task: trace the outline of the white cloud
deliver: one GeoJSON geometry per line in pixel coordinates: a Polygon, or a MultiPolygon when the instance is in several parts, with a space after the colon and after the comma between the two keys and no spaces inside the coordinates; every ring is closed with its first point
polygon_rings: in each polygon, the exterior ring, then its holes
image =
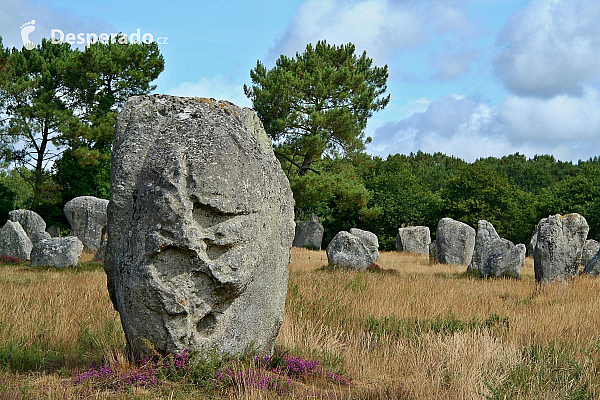
{"type": "Polygon", "coordinates": [[[210,77],[202,77],[198,82],[184,82],[170,89],[165,92],[170,95],[181,96],[197,97],[214,98],[218,100],[227,100],[241,107],[252,107],[252,102],[245,95],[243,91],[243,84],[234,81],[228,77],[223,75],[218,75],[210,77]]]}
{"type": "Polygon", "coordinates": [[[468,25],[465,10],[455,2],[448,1],[437,6],[432,2],[379,0],[307,0],[299,8],[286,32],[270,50],[267,60],[272,62],[282,54],[293,56],[297,52],[302,52],[308,43],[313,43],[325,39],[332,44],[344,44],[351,42],[355,44],[359,52],[366,50],[369,56],[378,64],[384,63],[388,58],[397,52],[426,42],[429,38],[428,25],[435,25],[438,32],[459,31],[468,25]]]}
{"type": "Polygon", "coordinates": [[[507,124],[507,128],[514,140],[525,140],[537,143],[584,142],[593,142],[600,139],[600,94],[598,90],[590,87],[584,87],[582,97],[577,97],[566,95],[559,95],[547,100],[543,99],[510,95],[505,98],[500,107],[500,115],[503,121],[507,124]]]}
{"type": "Polygon", "coordinates": [[[419,150],[427,152],[441,152],[459,157],[471,161],[481,157],[494,156],[498,157],[517,152],[531,156],[538,154],[552,154],[559,159],[568,160],[586,159],[597,154],[600,150],[600,117],[597,112],[600,107],[600,94],[596,90],[586,89],[584,98],[560,96],[548,101],[510,96],[498,107],[463,96],[451,95],[442,97],[432,102],[425,111],[415,113],[411,116],[396,122],[388,122],[375,131],[369,150],[374,154],[384,156],[388,154],[415,152],[419,150]]]}
{"type": "Polygon", "coordinates": [[[471,70],[469,64],[479,55],[480,51],[476,50],[468,50],[452,53],[433,54],[431,58],[431,63],[436,72],[434,78],[447,81],[456,79],[459,76],[471,70]]]}
{"type": "Polygon", "coordinates": [[[518,95],[548,98],[562,94],[576,95],[580,93],[586,81],[600,79],[600,2],[587,0],[532,0],[526,7],[511,16],[497,36],[497,45],[502,47],[494,61],[496,70],[508,89],[518,95]]]}

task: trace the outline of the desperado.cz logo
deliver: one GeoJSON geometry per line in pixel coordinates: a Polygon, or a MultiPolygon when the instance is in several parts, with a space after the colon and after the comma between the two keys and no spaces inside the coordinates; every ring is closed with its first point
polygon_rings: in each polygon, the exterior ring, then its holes
{"type": "MultiPolygon", "coordinates": [[[[65,34],[61,29],[51,29],[50,39],[52,44],[60,44],[64,42],[68,43],[72,45],[79,44],[77,45],[85,44],[86,47],[98,42],[106,44],[108,43],[129,44],[151,43],[155,41],[154,36],[150,33],[141,34],[141,29],[138,28],[134,33],[127,35],[123,33],[103,33],[99,34],[93,33],[69,33],[65,34]]],[[[35,20],[31,20],[20,27],[21,31],[21,36],[24,47],[28,50],[32,50],[36,45],[29,39],[29,35],[35,30],[35,20]]],[[[164,45],[168,44],[168,37],[160,37],[156,38],[156,43],[160,45],[164,45]]]]}

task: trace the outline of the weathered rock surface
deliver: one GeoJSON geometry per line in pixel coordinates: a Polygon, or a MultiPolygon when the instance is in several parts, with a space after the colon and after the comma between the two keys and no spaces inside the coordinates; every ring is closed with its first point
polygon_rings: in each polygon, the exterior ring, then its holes
{"type": "Polygon", "coordinates": [[[429,244],[429,262],[432,263],[439,263],[438,256],[437,252],[438,252],[436,239],[429,244]]]}
{"type": "Polygon", "coordinates": [[[363,271],[374,261],[371,252],[360,238],[346,231],[340,231],[332,240],[327,247],[326,250],[329,265],[336,268],[345,268],[363,271]]]}
{"type": "Polygon", "coordinates": [[[424,254],[429,254],[431,239],[430,231],[428,227],[424,226],[414,226],[412,227],[398,228],[398,234],[396,238],[396,251],[401,252],[424,254]]]}
{"type": "Polygon", "coordinates": [[[61,237],[61,234],[59,226],[55,225],[53,225],[46,229],[46,231],[50,234],[51,237],[61,237]]]}
{"type": "Polygon", "coordinates": [[[487,260],[487,254],[484,254],[489,242],[500,238],[492,224],[485,220],[479,220],[475,240],[475,244],[472,259],[468,267],[468,271],[475,270],[480,271],[480,267],[483,262],[487,260]]]}
{"type": "Polygon", "coordinates": [[[0,230],[0,255],[28,260],[30,259],[30,255],[32,248],[32,243],[25,231],[19,223],[8,220],[0,230]]]}
{"type": "Polygon", "coordinates": [[[82,196],[73,199],[66,203],[63,210],[65,215],[71,226],[71,235],[78,237],[83,243],[85,248],[91,251],[96,251],[100,248],[102,228],[107,224],[107,208],[109,201],[91,196],[82,196]]]}
{"type": "Polygon", "coordinates": [[[320,250],[324,231],[324,228],[318,217],[313,213],[308,221],[296,221],[295,234],[293,242],[293,247],[303,247],[315,250],[320,250]]]}
{"type": "Polygon", "coordinates": [[[531,257],[533,257],[533,250],[535,247],[537,243],[537,225],[536,228],[534,231],[530,240],[530,242],[527,248],[527,255],[531,257]]]}
{"type": "Polygon", "coordinates": [[[599,250],[586,264],[583,272],[588,274],[595,275],[593,276],[600,274],[600,252],[599,250]]]}
{"type": "Polygon", "coordinates": [[[28,210],[18,209],[20,210],[14,210],[9,212],[8,220],[19,223],[29,237],[31,239],[34,234],[38,232],[45,232],[46,224],[42,217],[34,211],[28,210]]]}
{"type": "Polygon", "coordinates": [[[106,252],[106,249],[108,237],[107,230],[107,226],[105,226],[102,230],[100,246],[94,257],[94,260],[104,260],[106,252]]]}
{"type": "Polygon", "coordinates": [[[143,341],[148,340],[158,352],[169,353],[189,349],[239,354],[252,345],[259,351],[270,352],[283,319],[294,226],[293,197],[287,180],[273,152],[271,143],[254,111],[225,101],[155,95],[130,97],[118,117],[113,148],[111,179],[112,196],[108,209],[108,240],[104,264],[110,297],[119,312],[128,343],[136,355],[147,353],[143,341]]]}
{"type": "Polygon", "coordinates": [[[449,263],[453,264],[468,265],[471,261],[474,250],[475,240],[475,229],[464,223],[448,218],[443,218],[438,223],[436,231],[436,238],[438,253],[437,253],[439,262],[443,264],[449,263]]]}
{"type": "Polygon", "coordinates": [[[514,245],[511,241],[501,238],[491,240],[487,243],[483,252],[481,261],[479,265],[479,272],[481,276],[486,277],[492,276],[497,277],[501,276],[518,278],[525,258],[526,248],[523,244],[514,245]]]}
{"type": "Polygon", "coordinates": [[[369,251],[371,255],[371,263],[375,263],[379,258],[379,254],[378,250],[379,246],[378,237],[374,233],[356,228],[351,228],[350,233],[351,234],[357,237],[362,241],[365,246],[369,251]]]}
{"type": "Polygon", "coordinates": [[[52,237],[48,232],[44,231],[37,231],[39,232],[34,232],[30,235],[30,239],[32,242],[34,244],[40,240],[51,239],[52,237]]]}
{"type": "Polygon", "coordinates": [[[535,245],[533,251],[535,275],[536,280],[546,282],[564,279],[577,273],[589,229],[587,222],[584,217],[576,213],[563,215],[557,214],[543,219],[539,222],[536,231],[535,245]]]}
{"type": "Polygon", "coordinates": [[[587,239],[582,252],[581,265],[582,265],[586,266],[591,259],[596,255],[600,249],[600,243],[595,240],[591,239],[587,239]]]}
{"type": "Polygon", "coordinates": [[[62,268],[72,266],[76,266],[83,250],[83,244],[77,237],[71,236],[55,238],[41,240],[35,243],[31,252],[31,266],[48,266],[62,268]]]}

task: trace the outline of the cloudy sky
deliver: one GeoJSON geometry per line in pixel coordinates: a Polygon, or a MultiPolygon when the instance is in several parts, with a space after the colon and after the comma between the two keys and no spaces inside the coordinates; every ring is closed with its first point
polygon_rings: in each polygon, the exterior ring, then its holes
{"type": "Polygon", "coordinates": [[[292,55],[320,39],[337,44],[353,42],[379,65],[388,64],[390,71],[388,85],[391,101],[387,108],[373,116],[366,131],[374,139],[367,149],[371,154],[382,156],[419,151],[447,153],[472,161],[479,157],[504,155],[519,152],[531,157],[537,154],[552,154],[559,159],[576,161],[600,154],[600,0],[358,0],[176,1],[104,0],[100,2],[66,1],[0,0],[0,35],[8,46],[22,46],[21,26],[34,20],[29,38],[35,43],[50,35],[51,29],[59,29],[65,33],[140,32],[167,39],[160,47],[166,61],[166,69],[157,81],[157,92],[178,95],[212,97],[251,107],[241,88],[250,83],[249,72],[259,59],[271,67],[280,54],[292,55]]]}

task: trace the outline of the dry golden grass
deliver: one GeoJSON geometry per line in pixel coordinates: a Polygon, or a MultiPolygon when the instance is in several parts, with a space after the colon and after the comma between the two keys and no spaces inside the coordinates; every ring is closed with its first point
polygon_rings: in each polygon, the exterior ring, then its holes
{"type": "MultiPolygon", "coordinates": [[[[528,258],[520,279],[479,279],[465,276],[463,266],[429,265],[426,257],[391,252],[382,254],[378,262],[385,272],[354,272],[322,268],[328,262],[324,252],[293,249],[285,320],[277,340],[278,346],[308,358],[318,358],[330,368],[343,370],[357,384],[350,388],[337,387],[324,392],[329,399],[345,398],[466,399],[497,398],[538,399],[596,398],[600,393],[600,378],[596,376],[600,365],[600,280],[585,276],[578,277],[567,283],[537,285],[533,277],[533,262],[528,258]],[[461,329],[413,329],[427,327],[431,321],[458,321],[463,324],[461,329]],[[376,331],[371,323],[386,320],[400,321],[401,329],[376,331]],[[484,324],[494,313],[501,323],[484,324]]],[[[86,360],[86,346],[90,346],[89,361],[96,354],[121,354],[125,344],[118,317],[108,298],[105,275],[101,269],[81,272],[31,269],[20,266],[2,266],[0,270],[0,347],[19,342],[21,346],[55,350],[65,357],[59,360],[68,371],[86,360]]],[[[68,382],[65,373],[52,368],[43,368],[37,373],[6,371],[0,373],[0,399],[24,399],[34,395],[44,399],[83,398],[68,382]]],[[[97,391],[85,398],[112,399],[181,399],[202,398],[200,392],[180,392],[175,388],[156,391],[137,389],[128,394],[97,391]]],[[[232,399],[273,399],[270,392],[234,390],[226,396],[232,399]]],[[[307,392],[323,390],[308,383],[307,392]]],[[[122,358],[117,364],[127,366],[122,358]]]]}
{"type": "MultiPolygon", "coordinates": [[[[522,349],[532,346],[566,346],[589,353],[597,351],[600,332],[599,298],[600,280],[583,276],[574,279],[567,285],[560,283],[539,286],[533,279],[533,260],[527,259],[520,279],[475,279],[464,276],[465,266],[429,265],[426,257],[391,252],[381,254],[378,264],[383,268],[395,272],[387,274],[318,270],[327,261],[322,252],[294,249],[289,287],[296,285],[301,301],[288,300],[288,311],[278,339],[279,343],[288,348],[300,347],[308,355],[318,347],[344,358],[347,371],[360,385],[382,387],[398,385],[415,398],[439,398],[450,399],[481,398],[483,394],[490,394],[483,381],[502,381],[502,374],[513,366],[523,362],[522,349]],[[492,314],[508,319],[509,329],[498,332],[472,330],[446,335],[426,333],[416,340],[383,335],[378,337],[365,330],[365,320],[370,316],[377,318],[394,316],[400,319],[432,319],[451,314],[461,320],[477,319],[483,321],[492,314]],[[297,310],[289,306],[296,302],[304,307],[297,310]]],[[[588,385],[592,393],[600,393],[595,375],[596,366],[589,366],[588,385]]],[[[547,398],[561,398],[562,387],[548,388],[547,398]]]]}

